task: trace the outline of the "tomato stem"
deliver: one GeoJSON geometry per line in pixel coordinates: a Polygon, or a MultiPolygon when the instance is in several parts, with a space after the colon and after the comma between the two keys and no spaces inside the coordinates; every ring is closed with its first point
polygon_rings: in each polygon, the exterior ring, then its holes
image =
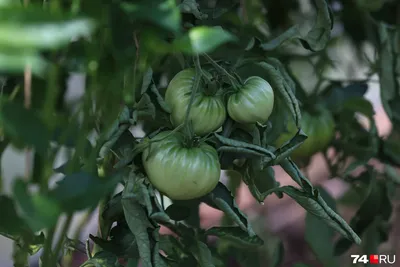
{"type": "Polygon", "coordinates": [[[202,54],[207,60],[208,61],[212,64],[215,69],[223,75],[227,77],[234,88],[237,90],[241,87],[240,84],[237,79],[233,76],[224,68],[219,65],[209,56],[205,53],[203,54],[202,54]]]}

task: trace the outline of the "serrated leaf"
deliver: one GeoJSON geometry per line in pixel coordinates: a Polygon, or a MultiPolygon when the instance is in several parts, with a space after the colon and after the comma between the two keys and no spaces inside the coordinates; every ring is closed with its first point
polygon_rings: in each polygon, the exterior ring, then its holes
{"type": "Polygon", "coordinates": [[[131,257],[135,258],[139,257],[138,248],[135,237],[125,225],[119,224],[113,228],[110,233],[110,239],[106,240],[96,237],[92,235],[89,236],[92,240],[104,250],[112,253],[121,258],[131,258],[131,257]]]}
{"type": "Polygon", "coordinates": [[[344,236],[344,237],[357,244],[360,244],[361,241],[359,237],[347,223],[336,213],[330,208],[319,194],[315,188],[314,191],[314,195],[311,195],[294,187],[290,186],[285,186],[278,189],[292,198],[300,205],[305,209],[312,214],[316,216],[344,236]]]}
{"type": "MultiPolygon", "coordinates": [[[[320,262],[322,262],[325,266],[330,267],[328,266],[334,267],[339,265],[336,258],[334,258],[334,249],[332,241],[335,233],[333,228],[330,227],[317,217],[311,213],[307,213],[306,218],[306,222],[305,239],[308,244],[320,262]]],[[[334,199],[322,188],[318,188],[319,192],[322,198],[326,201],[328,206],[336,213],[336,204],[334,199]]]]}
{"type": "Polygon", "coordinates": [[[286,80],[284,76],[279,69],[279,65],[266,62],[259,62],[255,64],[262,68],[266,74],[266,77],[268,81],[277,93],[275,97],[280,97],[282,101],[287,107],[290,111],[296,126],[300,129],[301,114],[298,101],[291,87],[291,83],[286,80]]]}
{"type": "Polygon", "coordinates": [[[214,208],[218,209],[222,211],[235,223],[244,231],[246,231],[251,237],[256,235],[251,227],[250,223],[248,221],[246,216],[241,212],[236,203],[232,194],[226,187],[226,186],[219,182],[212,192],[201,198],[201,201],[214,208]]]}
{"type": "Polygon", "coordinates": [[[275,165],[279,164],[281,160],[283,160],[288,157],[291,153],[292,152],[302,144],[309,137],[300,129],[299,129],[294,137],[293,137],[285,143],[279,148],[275,151],[276,158],[277,159],[273,160],[273,164],[275,165]]]}
{"type": "MultiPolygon", "coordinates": [[[[225,137],[216,133],[213,134],[217,137],[218,141],[227,146],[232,147],[232,151],[236,149],[237,149],[237,153],[243,150],[248,151],[247,153],[252,153],[249,151],[253,151],[255,156],[260,156],[260,154],[267,158],[271,159],[275,159],[275,157],[274,153],[269,150],[257,145],[236,140],[225,137]]],[[[225,148],[224,151],[229,151],[229,150],[225,148]]]]}
{"type": "Polygon", "coordinates": [[[300,40],[304,48],[305,48],[314,52],[319,51],[325,48],[330,39],[332,29],[334,20],[332,12],[327,1],[325,0],[313,0],[317,11],[317,15],[315,23],[311,30],[307,34],[307,35],[300,40]]]}
{"type": "Polygon", "coordinates": [[[228,226],[230,227],[213,227],[209,229],[204,233],[207,235],[216,236],[223,239],[230,241],[232,246],[245,247],[258,247],[263,245],[264,241],[256,235],[254,236],[250,236],[247,232],[243,231],[240,227],[232,227],[228,226]]]}
{"type": "Polygon", "coordinates": [[[254,198],[259,202],[262,203],[272,190],[279,187],[279,183],[275,179],[275,174],[274,169],[270,166],[264,166],[261,159],[257,158],[258,159],[249,159],[243,168],[235,168],[242,174],[243,180],[248,186],[249,189],[254,198]]]}
{"type": "Polygon", "coordinates": [[[204,26],[196,26],[198,27],[191,28],[188,33],[184,36],[177,39],[173,42],[173,47],[177,50],[190,54],[196,54],[207,53],[211,52],[218,47],[228,42],[232,42],[238,39],[232,34],[228,32],[219,26],[212,27],[204,26]]]}
{"type": "Polygon", "coordinates": [[[296,183],[302,187],[304,191],[308,192],[310,195],[314,195],[314,190],[313,186],[309,180],[303,174],[295,163],[290,159],[285,159],[280,162],[280,165],[285,171],[296,183]]]}
{"type": "Polygon", "coordinates": [[[278,48],[286,42],[292,40],[296,38],[300,38],[301,36],[299,30],[298,25],[294,25],[278,36],[271,40],[266,43],[261,44],[260,47],[266,51],[270,51],[274,50],[278,48]]]}

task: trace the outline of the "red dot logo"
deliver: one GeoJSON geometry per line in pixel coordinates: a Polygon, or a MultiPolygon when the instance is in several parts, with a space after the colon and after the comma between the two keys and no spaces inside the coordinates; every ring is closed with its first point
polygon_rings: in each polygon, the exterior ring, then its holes
{"type": "Polygon", "coordinates": [[[378,264],[379,262],[379,256],[377,255],[369,255],[369,260],[370,264],[378,264]]]}

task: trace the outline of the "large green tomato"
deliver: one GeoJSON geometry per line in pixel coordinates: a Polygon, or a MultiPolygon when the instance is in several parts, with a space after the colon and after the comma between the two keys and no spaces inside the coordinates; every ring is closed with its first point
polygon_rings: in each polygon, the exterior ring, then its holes
{"type": "Polygon", "coordinates": [[[187,200],[197,198],[205,195],[213,190],[216,186],[220,177],[221,169],[217,152],[214,148],[204,143],[201,143],[194,147],[185,147],[183,136],[179,132],[164,131],[155,136],[152,140],[162,140],[156,141],[147,149],[143,153],[142,159],[145,170],[150,181],[158,190],[173,200],[187,200]]]}
{"type": "MultiPolygon", "coordinates": [[[[191,107],[189,118],[192,122],[194,133],[198,135],[204,135],[214,131],[221,127],[226,118],[226,108],[222,97],[215,95],[208,95],[202,90],[205,82],[201,82],[201,88],[198,90],[191,107]]],[[[193,88],[195,77],[195,69],[186,69],[176,74],[169,84],[165,96],[165,100],[171,109],[171,121],[174,126],[178,126],[184,122],[186,111],[190,102],[190,99],[193,88]]]]}
{"type": "Polygon", "coordinates": [[[258,122],[261,123],[265,123],[268,119],[272,112],[274,104],[274,91],[268,82],[261,78],[256,76],[251,76],[244,82],[244,86],[237,92],[231,95],[228,100],[228,113],[231,118],[239,123],[250,124],[258,122]]]}
{"type": "MultiPolygon", "coordinates": [[[[291,157],[295,159],[300,159],[307,158],[322,150],[324,150],[329,144],[333,138],[335,133],[335,124],[332,115],[328,110],[323,109],[315,114],[311,114],[307,112],[302,112],[301,125],[302,130],[308,135],[308,139],[296,149],[291,153],[291,157]]],[[[296,127],[293,120],[290,120],[288,127],[288,132],[281,135],[275,145],[280,146],[284,143],[289,140],[294,136],[297,131],[296,127]]]]}

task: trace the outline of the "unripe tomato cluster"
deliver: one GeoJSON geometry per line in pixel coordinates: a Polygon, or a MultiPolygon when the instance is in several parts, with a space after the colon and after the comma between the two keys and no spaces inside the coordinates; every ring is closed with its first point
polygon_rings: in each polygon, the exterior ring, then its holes
{"type": "MultiPolygon", "coordinates": [[[[217,150],[203,142],[195,146],[188,147],[184,141],[185,137],[180,132],[164,131],[155,136],[152,140],[152,145],[147,148],[142,155],[143,165],[150,181],[159,191],[174,200],[187,200],[201,197],[212,191],[219,181],[221,170],[217,150]]],[[[194,97],[188,117],[194,133],[199,136],[204,136],[217,130],[221,127],[228,116],[233,120],[242,124],[266,123],[272,112],[274,105],[274,92],[270,84],[262,78],[254,76],[246,79],[228,98],[226,102],[220,94],[208,94],[204,89],[207,83],[202,79],[194,97]]],[[[175,75],[168,85],[164,99],[171,110],[170,116],[172,124],[176,127],[184,123],[194,86],[196,73],[195,69],[185,69],[175,75]]],[[[321,145],[330,141],[333,121],[325,115],[314,122],[305,114],[303,130],[313,138],[316,134],[321,145]]],[[[311,141],[303,145],[293,153],[308,154],[321,147],[311,141]]],[[[290,131],[297,128],[292,124],[290,131]]],[[[288,135],[282,135],[281,139],[285,139],[288,135]]],[[[203,70],[204,75],[209,76],[209,74],[203,70]]],[[[289,138],[294,137],[292,131],[289,138]]]]}
{"type": "MultiPolygon", "coordinates": [[[[185,200],[197,198],[205,195],[213,190],[219,181],[221,170],[217,150],[205,143],[201,143],[194,147],[186,147],[184,141],[184,136],[178,132],[164,131],[154,137],[152,145],[147,148],[142,155],[143,165],[150,181],[159,191],[174,200],[185,200]]],[[[188,118],[192,125],[195,135],[203,136],[215,131],[221,127],[228,115],[237,122],[246,124],[265,123],[272,112],[274,101],[274,93],[269,83],[260,77],[249,77],[237,91],[228,97],[227,104],[222,96],[217,94],[209,95],[203,89],[207,84],[202,80],[193,100],[188,118]]],[[[168,85],[164,99],[171,110],[171,122],[175,127],[184,123],[194,86],[196,73],[195,69],[185,69],[175,75],[168,85]]],[[[203,71],[204,75],[209,76],[207,72],[203,71]]]]}

